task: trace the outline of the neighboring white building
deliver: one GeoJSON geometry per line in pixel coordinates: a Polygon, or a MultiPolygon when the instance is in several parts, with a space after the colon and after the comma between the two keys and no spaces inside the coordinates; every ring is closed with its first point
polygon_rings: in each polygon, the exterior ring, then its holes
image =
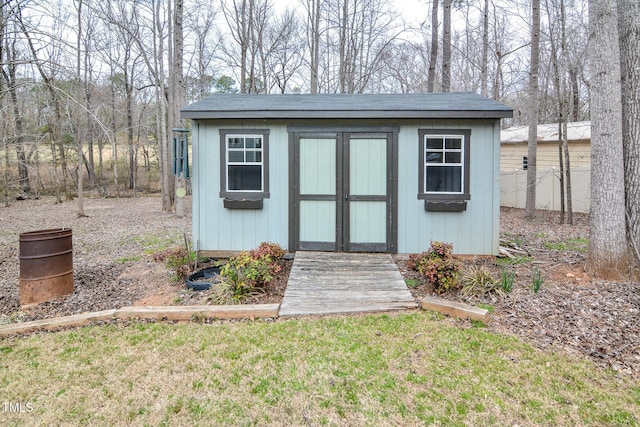
{"type": "MultiPolygon", "coordinates": [[[[528,126],[517,126],[501,130],[501,159],[500,163],[501,177],[501,206],[524,208],[526,197],[526,176],[528,141],[528,126]]],[[[558,124],[540,124],[538,128],[536,204],[538,209],[559,210],[560,206],[558,124]]],[[[573,211],[588,213],[590,208],[590,169],[591,165],[590,134],[590,121],[567,123],[567,136],[571,168],[572,202],[573,211]]]]}

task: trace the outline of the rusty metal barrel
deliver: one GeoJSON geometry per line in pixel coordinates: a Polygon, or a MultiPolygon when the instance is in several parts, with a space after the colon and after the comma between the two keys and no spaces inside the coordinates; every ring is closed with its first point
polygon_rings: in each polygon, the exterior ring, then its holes
{"type": "Polygon", "coordinates": [[[74,291],[73,273],[72,236],[72,230],[67,228],[33,231],[20,234],[19,238],[20,246],[19,250],[20,268],[20,302],[23,307],[51,300],[70,293],[74,291]]]}

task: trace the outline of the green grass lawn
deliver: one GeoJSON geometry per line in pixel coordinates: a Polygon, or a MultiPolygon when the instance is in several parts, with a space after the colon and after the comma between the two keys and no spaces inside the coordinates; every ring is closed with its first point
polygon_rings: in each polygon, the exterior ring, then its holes
{"type": "Polygon", "coordinates": [[[464,328],[438,315],[425,312],[311,319],[197,324],[140,323],[112,324],[0,340],[0,402],[29,403],[33,411],[18,413],[0,410],[3,425],[292,425],[308,426],[339,425],[638,425],[640,421],[640,383],[594,366],[590,361],[535,349],[513,337],[496,335],[482,328],[464,328]]]}

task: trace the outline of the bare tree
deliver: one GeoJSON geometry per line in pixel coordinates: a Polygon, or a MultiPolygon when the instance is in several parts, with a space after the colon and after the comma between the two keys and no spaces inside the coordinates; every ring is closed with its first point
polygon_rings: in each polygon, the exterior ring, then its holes
{"type": "Polygon", "coordinates": [[[620,72],[620,56],[617,25],[617,4],[606,0],[589,0],[589,36],[591,99],[591,183],[590,238],[587,259],[587,268],[597,277],[616,279],[626,274],[628,267],[628,252],[625,222],[625,202],[622,121],[622,108],[620,72]]]}
{"type": "MultiPolygon", "coordinates": [[[[16,21],[26,40],[28,48],[32,56],[32,60],[46,88],[49,95],[53,113],[47,116],[48,121],[47,126],[48,133],[52,149],[54,176],[57,175],[57,169],[56,144],[60,158],[63,181],[63,191],[67,200],[71,200],[71,194],[68,185],[68,180],[67,157],[62,137],[60,128],[62,121],[61,101],[56,84],[57,62],[49,60],[46,63],[52,66],[48,70],[44,61],[40,60],[31,32],[32,29],[28,27],[27,22],[23,16],[21,7],[17,6],[15,10],[16,21]]],[[[60,54],[59,37],[51,37],[52,44],[51,48],[55,56],[60,54]]],[[[60,188],[57,176],[55,176],[57,203],[63,202],[60,196],[60,188]]]]}
{"type": "Polygon", "coordinates": [[[531,218],[535,216],[536,203],[537,157],[537,146],[538,102],[538,81],[540,34],[540,0],[532,0],[532,21],[531,44],[531,56],[529,82],[529,104],[528,115],[529,129],[528,144],[527,167],[527,184],[525,213],[526,217],[531,218]]]}
{"type": "MultiPolygon", "coordinates": [[[[23,123],[23,115],[20,106],[20,102],[18,98],[18,84],[17,70],[19,58],[18,57],[17,47],[18,43],[16,31],[9,31],[8,15],[5,19],[5,9],[8,9],[8,5],[4,4],[0,6],[1,15],[0,22],[2,26],[2,31],[0,36],[2,41],[0,48],[3,52],[2,59],[2,78],[5,82],[7,91],[10,99],[14,122],[15,132],[15,136],[12,138],[16,153],[18,172],[18,186],[23,193],[30,193],[30,188],[29,174],[25,150],[25,143],[24,139],[25,131],[23,123]]],[[[12,14],[9,9],[7,15],[12,14]]],[[[8,153],[6,153],[7,159],[8,162],[8,153]]]]}
{"type": "Polygon", "coordinates": [[[618,0],[618,9],[619,41],[621,62],[622,135],[624,151],[625,189],[626,195],[626,209],[628,236],[634,250],[636,261],[640,262],[640,253],[639,249],[640,241],[640,2],[629,0],[618,0]]]}
{"type": "MultiPolygon", "coordinates": [[[[173,52],[171,76],[171,93],[172,97],[171,104],[171,117],[170,128],[185,128],[179,116],[180,109],[184,104],[185,100],[185,96],[183,72],[183,56],[184,50],[183,45],[184,41],[183,30],[183,4],[182,0],[174,0],[173,21],[173,52]]],[[[178,189],[185,189],[185,179],[184,175],[179,175],[175,180],[176,197],[175,212],[178,217],[184,217],[185,213],[184,202],[184,197],[178,193],[178,189]]]]}
{"type": "Polygon", "coordinates": [[[443,0],[443,44],[442,67],[442,92],[449,92],[451,88],[451,16],[452,0],[443,0]]]}
{"type": "Polygon", "coordinates": [[[484,6],[482,12],[483,20],[482,43],[481,77],[481,94],[486,97],[488,94],[488,62],[489,40],[489,0],[484,0],[484,6]]]}
{"type": "Polygon", "coordinates": [[[438,8],[439,0],[432,0],[431,23],[431,44],[428,75],[427,86],[427,92],[434,92],[435,82],[436,66],[438,54],[438,8]]]}
{"type": "Polygon", "coordinates": [[[319,85],[320,47],[322,29],[320,28],[322,9],[326,1],[322,0],[301,0],[306,12],[306,27],[307,41],[309,49],[309,65],[310,81],[309,85],[310,93],[314,94],[318,93],[319,85]]]}

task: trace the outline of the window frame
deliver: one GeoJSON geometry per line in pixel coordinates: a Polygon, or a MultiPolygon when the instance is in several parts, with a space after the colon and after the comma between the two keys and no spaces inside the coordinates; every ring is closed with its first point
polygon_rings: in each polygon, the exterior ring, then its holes
{"type": "Polygon", "coordinates": [[[419,178],[418,199],[429,201],[443,202],[462,201],[470,200],[470,141],[471,129],[423,129],[418,129],[419,141],[419,178]],[[426,192],[426,169],[427,165],[425,159],[426,151],[426,139],[429,137],[440,137],[444,138],[449,137],[462,138],[462,157],[461,161],[462,171],[462,191],[458,193],[440,192],[426,192]]]}
{"type": "MultiPolygon", "coordinates": [[[[243,201],[247,200],[254,201],[270,197],[269,188],[269,129],[220,129],[220,197],[225,199],[225,201],[243,201]],[[262,158],[261,162],[262,170],[262,189],[258,191],[236,190],[228,190],[228,169],[229,165],[228,156],[229,151],[228,144],[228,137],[243,137],[245,138],[258,137],[262,139],[262,158]]],[[[240,208],[237,204],[229,204],[229,207],[240,208]]]]}

